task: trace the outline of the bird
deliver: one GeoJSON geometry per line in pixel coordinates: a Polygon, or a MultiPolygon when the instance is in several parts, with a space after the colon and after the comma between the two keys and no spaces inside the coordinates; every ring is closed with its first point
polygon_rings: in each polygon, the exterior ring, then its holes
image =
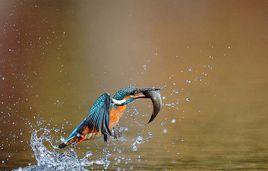
{"type": "Polygon", "coordinates": [[[115,128],[127,107],[127,105],[133,102],[138,99],[150,99],[152,103],[153,107],[153,111],[148,123],[152,122],[160,111],[162,106],[162,100],[159,88],[145,88],[139,89],[133,86],[129,86],[124,88],[123,88],[118,91],[111,97],[110,94],[106,93],[101,94],[98,98],[93,104],[89,111],[87,116],[76,126],[66,139],[63,140],[61,144],[58,145],[59,150],[60,149],[64,148],[69,145],[76,145],[84,141],[93,139],[97,136],[103,135],[104,141],[107,142],[109,136],[110,137],[118,138],[120,133],[118,129],[115,128]]]}

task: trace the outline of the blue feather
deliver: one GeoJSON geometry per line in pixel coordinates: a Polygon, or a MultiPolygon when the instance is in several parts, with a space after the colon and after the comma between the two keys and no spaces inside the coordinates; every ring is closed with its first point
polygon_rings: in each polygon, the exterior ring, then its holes
{"type": "Polygon", "coordinates": [[[110,118],[109,113],[109,109],[111,104],[110,101],[110,96],[106,93],[104,93],[96,100],[89,111],[89,113],[87,117],[77,126],[65,140],[66,143],[79,134],[82,134],[84,128],[87,126],[92,130],[101,131],[101,133],[105,135],[103,139],[107,140],[107,135],[111,135],[111,132],[109,128],[109,122],[110,118]]]}
{"type": "Polygon", "coordinates": [[[133,86],[131,86],[121,89],[114,94],[113,98],[117,100],[121,100],[125,98],[127,96],[135,91],[137,91],[137,88],[133,86]]]}

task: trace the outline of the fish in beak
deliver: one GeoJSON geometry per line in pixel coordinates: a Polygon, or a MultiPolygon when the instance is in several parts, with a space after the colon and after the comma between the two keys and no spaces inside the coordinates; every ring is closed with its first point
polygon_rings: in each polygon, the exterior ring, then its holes
{"type": "Polygon", "coordinates": [[[148,122],[148,123],[152,122],[157,115],[160,111],[162,106],[162,100],[160,92],[160,89],[154,88],[146,88],[144,89],[140,89],[140,96],[139,94],[138,98],[150,98],[151,102],[152,100],[153,108],[153,112],[149,121],[148,122]]]}

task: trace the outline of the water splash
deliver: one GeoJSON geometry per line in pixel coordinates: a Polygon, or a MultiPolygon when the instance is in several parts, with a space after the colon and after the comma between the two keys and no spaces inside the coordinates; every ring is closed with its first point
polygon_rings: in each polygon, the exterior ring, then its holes
{"type": "Polygon", "coordinates": [[[51,137],[50,129],[42,128],[38,130],[33,132],[31,136],[31,142],[30,140],[31,147],[34,153],[35,158],[37,162],[38,163],[34,166],[30,166],[25,168],[20,168],[16,170],[20,170],[26,171],[31,170],[60,170],[58,171],[65,170],[87,170],[86,167],[91,166],[95,164],[98,165],[102,165],[104,169],[107,169],[110,163],[108,159],[110,155],[110,154],[106,148],[104,148],[103,153],[104,151],[104,156],[98,160],[90,160],[90,157],[94,154],[90,151],[88,151],[82,159],[80,159],[74,149],[70,148],[62,152],[56,148],[53,141],[51,137]],[[46,147],[45,144],[49,144],[49,147],[46,147]],[[48,148],[51,147],[51,149],[48,148]]]}
{"type": "Polygon", "coordinates": [[[138,150],[137,145],[138,144],[140,144],[144,141],[142,136],[138,136],[135,140],[132,145],[132,151],[137,151],[138,150]]]}
{"type": "Polygon", "coordinates": [[[147,137],[145,137],[145,138],[140,135],[137,136],[134,140],[134,142],[133,142],[131,147],[132,151],[138,151],[138,145],[144,143],[148,141],[152,138],[152,133],[150,132],[149,131],[147,137]]]}

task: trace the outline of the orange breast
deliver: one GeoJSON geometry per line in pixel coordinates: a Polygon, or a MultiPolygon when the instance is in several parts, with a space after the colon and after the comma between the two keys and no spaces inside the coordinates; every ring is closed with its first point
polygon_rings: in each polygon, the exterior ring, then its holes
{"type": "Polygon", "coordinates": [[[112,108],[110,111],[110,120],[109,127],[110,129],[116,125],[119,121],[126,108],[126,106],[119,106],[116,108],[112,108]]]}

